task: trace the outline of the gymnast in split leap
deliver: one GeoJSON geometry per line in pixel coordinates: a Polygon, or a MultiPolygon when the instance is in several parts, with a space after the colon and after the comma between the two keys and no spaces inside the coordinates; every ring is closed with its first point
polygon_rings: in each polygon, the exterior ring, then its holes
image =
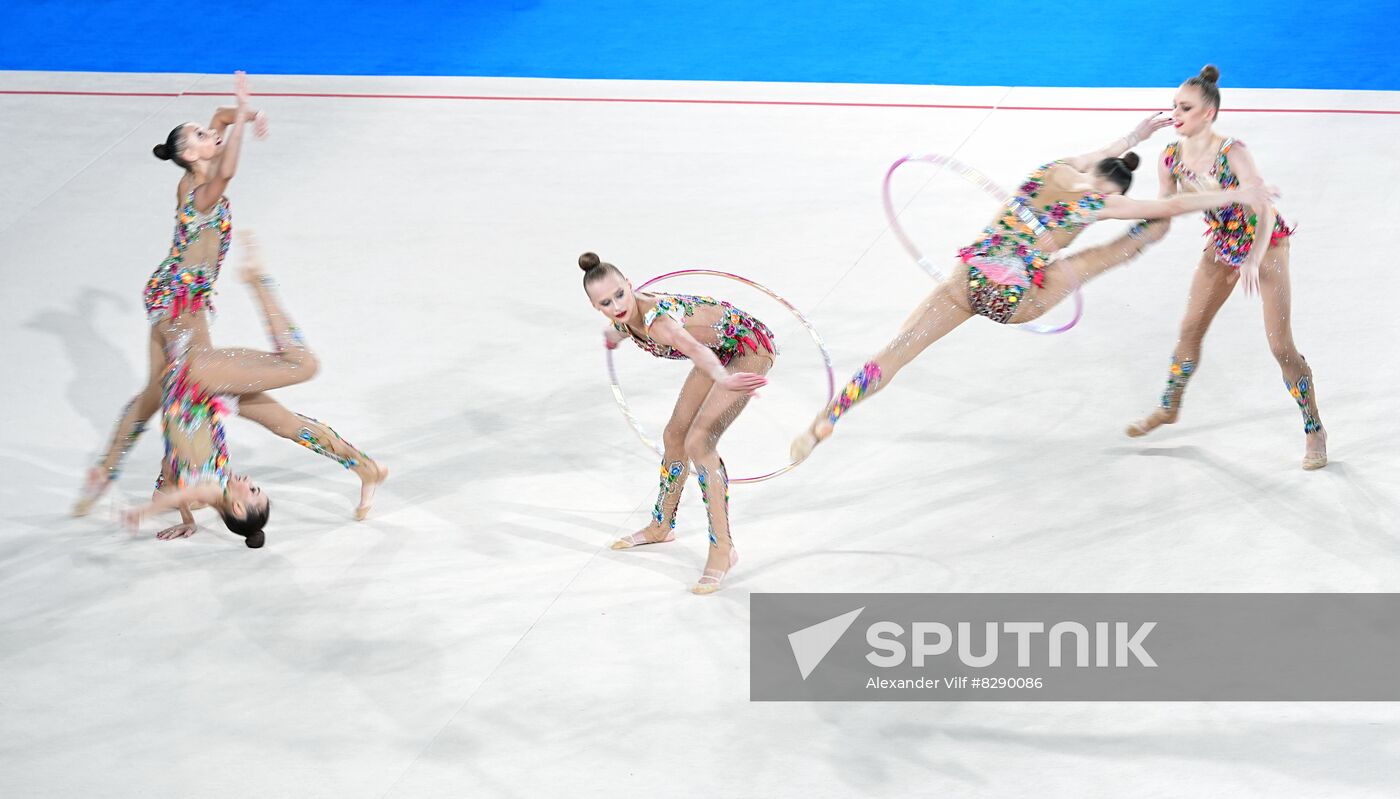
{"type": "Polygon", "coordinates": [[[1033,321],[1074,292],[1075,288],[1132,259],[1164,234],[1165,226],[1157,222],[1140,222],[1114,241],[1066,255],[1061,252],[1089,225],[1106,219],[1153,220],[1212,209],[1235,202],[1264,204],[1269,194],[1263,186],[1248,187],[1239,193],[1211,192],[1147,201],[1126,198],[1139,158],[1128,150],[1170,122],[1155,115],[1141,122],[1131,133],[1094,152],[1045,164],[1028,176],[974,243],[962,249],[948,277],[917,307],[891,342],[865,363],[833,401],[826,406],[792,445],[792,459],[801,460],[833,432],[837,422],[856,405],[887,387],[895,375],[932,344],[976,314],[1005,325],[1033,321]]]}

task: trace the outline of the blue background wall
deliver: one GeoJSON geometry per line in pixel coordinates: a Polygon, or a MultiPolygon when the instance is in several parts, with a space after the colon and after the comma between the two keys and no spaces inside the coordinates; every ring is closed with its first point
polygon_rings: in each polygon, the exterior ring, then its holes
{"type": "Polygon", "coordinates": [[[1400,28],[1400,0],[1312,5],[1281,0],[1265,3],[1221,2],[1213,13],[1187,16],[1186,10],[1211,8],[1201,3],[1129,2],[1108,3],[902,0],[827,2],[784,0],[704,0],[648,3],[619,0],[540,0],[536,2],[191,2],[1,1],[0,6],[0,69],[222,73],[241,68],[256,73],[375,75],[459,75],[593,78],[1072,86],[1173,86],[1209,61],[1222,68],[1222,87],[1400,89],[1400,62],[1393,37],[1400,28]]]}

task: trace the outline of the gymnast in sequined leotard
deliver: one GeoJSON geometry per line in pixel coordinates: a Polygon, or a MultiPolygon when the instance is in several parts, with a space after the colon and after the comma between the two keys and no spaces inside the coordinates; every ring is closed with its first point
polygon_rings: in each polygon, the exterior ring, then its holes
{"type": "MultiPolygon", "coordinates": [[[[170,253],[147,281],[143,295],[149,330],[150,371],[146,387],[128,402],[98,463],[89,471],[83,493],[73,511],[74,515],[85,515],[119,475],[124,459],[162,403],[162,376],[166,373],[168,338],[172,327],[188,328],[192,335],[207,341],[207,326],[213,311],[213,295],[232,236],[232,216],[225,190],[236,173],[245,123],[253,124],[260,137],[266,134],[266,116],[252,108],[245,76],[237,74],[237,106],[218,109],[207,129],[192,123],[177,126],[153,152],[159,159],[172,161],[185,170],[178,187],[175,227],[170,253]]],[[[325,442],[335,437],[330,427],[289,411],[261,391],[241,399],[242,415],[283,437],[324,455],[331,452],[325,442]]],[[[366,459],[334,459],[361,477],[361,500],[355,515],[362,519],[369,510],[369,498],[385,475],[380,466],[366,459]]]]}
{"type": "MultiPolygon", "coordinates": [[[[161,379],[161,414],[165,446],[160,485],[154,501],[129,513],[128,522],[136,525],[144,515],[171,508],[180,508],[183,522],[158,534],[163,539],[186,537],[195,531],[189,505],[200,502],[217,508],[230,530],[246,538],[249,547],[261,546],[268,510],[266,496],[246,478],[234,475],[230,470],[225,425],[235,406],[246,416],[251,404],[265,413],[266,391],[310,380],[317,370],[317,359],[275,297],[272,280],[263,272],[255,247],[245,247],[247,264],[243,275],[261,309],[274,347],[273,351],[213,348],[204,325],[180,325],[178,317],[157,322],[166,347],[167,365],[161,379]]],[[[320,423],[302,416],[288,421],[302,429],[301,444],[352,468],[374,464],[367,456],[320,423]]]]}
{"type": "Polygon", "coordinates": [[[212,297],[232,236],[232,217],[227,197],[220,195],[208,212],[201,211],[196,200],[197,188],[191,188],[176,212],[176,225],[170,254],[150,277],[143,294],[143,299],[148,321],[154,324],[166,318],[205,311],[214,313],[212,297]]]}
{"type": "MultiPolygon", "coordinates": [[[[1167,200],[1139,201],[1124,197],[1138,162],[1136,154],[1127,151],[1169,122],[1155,115],[1140,123],[1130,134],[1097,151],[1043,165],[1020,184],[1014,197],[1004,206],[975,242],[963,248],[950,276],[913,313],[895,338],[861,368],[791,447],[794,460],[805,459],[816,445],[831,434],[837,421],[855,405],[888,386],[894,375],[934,342],[976,314],[997,322],[1014,324],[1034,320],[1085,283],[1113,267],[1127,262],[1162,235],[1162,226],[1155,222],[1140,222],[1114,241],[1066,255],[1062,252],[1087,226],[1104,219],[1154,220],[1217,207],[1231,200],[1222,192],[1175,197],[1167,200]]],[[[1251,196],[1266,196],[1261,188],[1251,191],[1251,196]]]]}
{"type": "MultiPolygon", "coordinates": [[[[1290,244],[1293,231],[1271,204],[1253,207],[1235,203],[1205,213],[1208,241],[1193,278],[1186,311],[1159,406],[1150,415],[1126,428],[1129,436],[1143,436],[1160,425],[1176,423],[1185,389],[1197,369],[1204,337],[1213,318],[1239,281],[1248,293],[1257,287],[1261,296],[1266,333],[1287,389],[1302,413],[1305,438],[1304,470],[1319,469],[1327,464],[1326,433],[1322,425],[1311,368],[1296,348],[1291,331],[1290,244]],[[1264,230],[1270,231],[1267,241],[1257,235],[1264,230]]],[[[1212,126],[1219,107],[1218,70],[1209,65],[1179,88],[1173,103],[1173,121],[1182,139],[1166,146],[1158,169],[1164,197],[1183,192],[1231,190],[1262,181],[1251,154],[1241,141],[1216,135],[1212,126]]]]}
{"type": "Polygon", "coordinates": [[[146,386],[125,405],[102,456],[88,473],[82,495],[72,510],[75,516],[85,515],[119,475],[127,454],[143,433],[149,420],[160,409],[163,376],[167,365],[165,342],[156,327],[164,320],[212,314],[212,298],[232,234],[232,216],[225,190],[236,173],[245,124],[256,124],[259,137],[266,135],[266,117],[250,106],[245,77],[237,75],[237,106],[217,108],[207,128],[191,122],[177,126],[152,152],[157,158],[173,162],[184,170],[177,187],[174,237],[167,256],[148,279],[143,292],[144,307],[149,322],[148,343],[150,369],[146,386]]]}
{"type": "Polygon", "coordinates": [[[137,529],[142,518],[164,510],[179,509],[182,521],[157,533],[157,538],[163,540],[187,537],[197,530],[191,507],[197,504],[216,508],[230,531],[242,536],[250,548],[260,548],[265,540],[264,528],[270,513],[270,499],[248,477],[234,474],[230,469],[225,424],[230,412],[227,397],[214,394],[193,379],[188,361],[181,357],[171,362],[163,381],[163,404],[161,416],[165,448],[162,464],[160,486],[150,503],[126,512],[127,525],[137,529]]]}
{"type": "Polygon", "coordinates": [[[604,340],[610,349],[629,337],[637,346],[656,357],[691,361],[693,366],[664,431],[659,491],[648,526],[612,544],[615,550],[674,541],[673,528],[682,490],[693,463],[709,520],[709,555],[701,578],[691,590],[698,594],[714,593],[737,560],[730,527],[727,469],[717,450],[719,438],[744,408],[752,392],[767,383],[764,375],[771,369],[779,352],[773,334],[760,320],[726,302],[702,296],[637,292],[615,266],[602,262],[594,253],[585,253],[578,262],[584,273],[584,287],[594,307],[611,321],[604,340]]]}

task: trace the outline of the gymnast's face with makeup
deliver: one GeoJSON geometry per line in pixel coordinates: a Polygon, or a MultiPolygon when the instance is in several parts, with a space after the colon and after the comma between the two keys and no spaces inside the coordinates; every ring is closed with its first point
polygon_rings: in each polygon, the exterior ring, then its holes
{"type": "Polygon", "coordinates": [[[613,322],[625,322],[632,317],[636,307],[636,299],[630,282],[616,270],[608,270],[602,277],[588,284],[587,292],[593,306],[613,322]]]}

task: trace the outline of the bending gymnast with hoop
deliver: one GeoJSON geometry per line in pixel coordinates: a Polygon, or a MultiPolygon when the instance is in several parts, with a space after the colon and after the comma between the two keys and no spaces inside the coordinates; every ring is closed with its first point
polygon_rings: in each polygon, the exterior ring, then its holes
{"type": "Polygon", "coordinates": [[[693,463],[708,516],[710,549],[702,576],[692,589],[695,594],[715,593],[738,559],[731,535],[728,500],[728,474],[716,447],[721,436],[746,405],[755,390],[768,383],[764,376],[772,367],[779,352],[772,333],[761,321],[728,303],[702,296],[654,292],[635,292],[630,281],[615,267],[590,252],[579,257],[584,287],[593,306],[609,320],[604,343],[611,349],[629,337],[643,350],[656,357],[691,361],[693,365],[663,433],[663,455],[659,489],[650,524],[613,544],[615,550],[674,541],[675,516],[686,479],[693,463]]]}

